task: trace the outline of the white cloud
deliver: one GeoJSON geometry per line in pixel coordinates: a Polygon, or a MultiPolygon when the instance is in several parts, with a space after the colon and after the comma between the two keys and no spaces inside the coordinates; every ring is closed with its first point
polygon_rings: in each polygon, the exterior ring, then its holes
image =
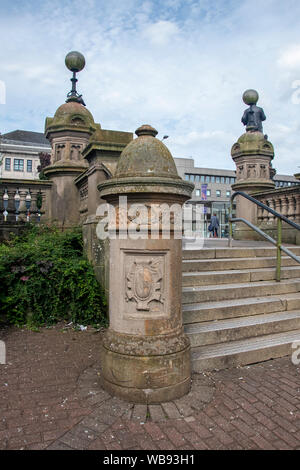
{"type": "Polygon", "coordinates": [[[153,44],[158,45],[164,45],[172,40],[174,36],[176,36],[179,32],[178,26],[174,23],[167,21],[161,20],[153,24],[148,25],[145,29],[143,33],[146,39],[149,39],[153,44]]]}
{"type": "Polygon", "coordinates": [[[287,47],[287,49],[282,52],[279,58],[278,62],[279,66],[280,66],[284,68],[295,68],[295,67],[299,68],[300,66],[300,44],[294,44],[296,45],[291,45],[287,47]]]}

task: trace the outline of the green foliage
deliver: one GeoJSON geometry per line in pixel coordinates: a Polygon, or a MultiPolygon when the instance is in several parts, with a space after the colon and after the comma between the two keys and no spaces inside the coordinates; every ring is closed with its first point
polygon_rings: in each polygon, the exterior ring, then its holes
{"type": "Polygon", "coordinates": [[[82,232],[80,228],[61,232],[55,228],[35,225],[18,237],[15,237],[5,244],[0,244],[0,319],[18,325],[28,324],[32,327],[40,325],[52,324],[60,320],[65,320],[86,325],[104,325],[106,321],[106,304],[103,292],[96,279],[92,266],[83,254],[83,247],[82,232]]]}

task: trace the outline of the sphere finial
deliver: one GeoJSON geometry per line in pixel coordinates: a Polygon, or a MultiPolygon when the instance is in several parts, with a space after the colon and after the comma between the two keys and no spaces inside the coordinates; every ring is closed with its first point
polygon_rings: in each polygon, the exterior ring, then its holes
{"type": "Polygon", "coordinates": [[[71,51],[66,55],[65,60],[65,64],[68,69],[73,72],[78,72],[82,70],[85,66],[85,59],[83,55],[79,52],[75,51],[71,51]]]}
{"type": "Polygon", "coordinates": [[[85,64],[85,59],[83,55],[79,52],[75,51],[71,51],[66,55],[65,60],[65,64],[68,69],[74,73],[71,79],[70,79],[72,83],[72,87],[71,91],[67,94],[67,98],[66,102],[77,102],[85,106],[82,96],[77,93],[76,86],[77,81],[78,81],[76,77],[76,73],[80,71],[84,68],[85,64]]]}
{"type": "Polygon", "coordinates": [[[256,90],[252,89],[247,89],[243,94],[243,100],[245,104],[250,105],[256,105],[257,101],[258,103],[259,96],[258,92],[256,90]]]}

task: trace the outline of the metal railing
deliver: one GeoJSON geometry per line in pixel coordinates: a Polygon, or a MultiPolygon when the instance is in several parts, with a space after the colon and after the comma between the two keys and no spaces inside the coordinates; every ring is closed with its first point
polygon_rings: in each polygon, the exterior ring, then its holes
{"type": "Polygon", "coordinates": [[[293,253],[287,248],[282,245],[282,222],[284,221],[295,229],[300,230],[300,226],[286,217],[280,214],[266,205],[262,203],[253,197],[241,191],[236,191],[231,197],[230,205],[229,224],[229,235],[228,246],[231,247],[232,245],[232,239],[233,229],[232,224],[236,222],[243,222],[257,233],[274,245],[275,245],[277,249],[276,262],[276,281],[280,282],[281,272],[281,252],[283,252],[289,256],[297,262],[300,263],[300,258],[293,253]],[[243,218],[233,218],[232,216],[233,202],[234,198],[239,195],[247,199],[263,209],[269,212],[277,218],[277,241],[268,235],[266,233],[250,222],[243,218]]]}

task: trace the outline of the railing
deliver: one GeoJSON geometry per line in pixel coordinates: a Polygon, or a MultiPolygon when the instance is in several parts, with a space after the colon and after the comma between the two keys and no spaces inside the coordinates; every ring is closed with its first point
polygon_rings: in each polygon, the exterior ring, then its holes
{"type": "Polygon", "coordinates": [[[253,197],[241,191],[236,191],[231,197],[230,205],[229,224],[229,239],[228,244],[230,248],[232,245],[232,239],[233,229],[232,224],[236,222],[243,222],[264,238],[274,245],[275,245],[277,249],[276,270],[276,281],[280,282],[281,272],[281,253],[282,251],[293,259],[300,264],[300,258],[293,253],[287,248],[282,245],[282,222],[284,221],[295,229],[300,230],[300,226],[283,215],[282,215],[256,199],[253,197]],[[233,202],[234,198],[239,195],[247,199],[255,204],[260,208],[271,213],[274,218],[277,218],[277,241],[268,235],[256,226],[250,222],[243,218],[232,218],[232,214],[233,202]]]}

